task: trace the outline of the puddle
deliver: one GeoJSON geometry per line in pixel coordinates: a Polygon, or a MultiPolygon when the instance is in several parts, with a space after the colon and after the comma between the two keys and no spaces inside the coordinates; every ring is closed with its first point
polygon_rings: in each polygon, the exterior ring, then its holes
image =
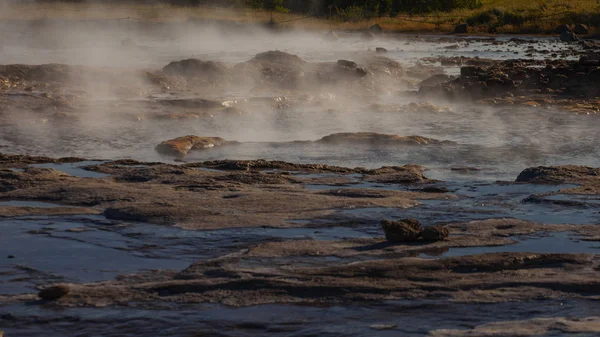
{"type": "Polygon", "coordinates": [[[30,165],[30,167],[43,168],[50,168],[55,169],[73,176],[84,178],[104,178],[110,176],[110,175],[102,173],[91,171],[86,170],[82,167],[94,165],[98,165],[104,163],[104,161],[81,161],[83,162],[69,163],[61,163],[57,164],[53,163],[41,164],[36,164],[30,165]]]}

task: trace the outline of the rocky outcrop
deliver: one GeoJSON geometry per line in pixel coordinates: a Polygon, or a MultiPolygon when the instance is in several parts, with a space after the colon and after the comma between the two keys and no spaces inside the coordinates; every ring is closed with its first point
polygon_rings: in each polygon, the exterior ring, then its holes
{"type": "Polygon", "coordinates": [[[369,132],[359,132],[355,133],[337,133],[326,136],[317,141],[318,143],[335,144],[353,144],[376,145],[421,145],[444,144],[452,144],[452,142],[446,141],[442,141],[435,139],[419,136],[402,136],[386,134],[382,134],[369,132]]]}
{"type": "Polygon", "coordinates": [[[412,219],[405,219],[398,221],[382,220],[381,225],[385,233],[386,240],[393,243],[404,242],[409,242],[416,241],[420,237],[422,230],[421,224],[418,220],[412,219]]]}
{"type": "Polygon", "coordinates": [[[403,219],[398,221],[382,220],[381,225],[384,231],[385,235],[387,241],[392,243],[409,242],[414,242],[420,240],[433,242],[445,240],[449,235],[449,230],[443,226],[432,226],[424,228],[418,220],[414,219],[403,219]]]}
{"type": "Polygon", "coordinates": [[[580,61],[566,61],[562,60],[546,61],[524,60],[509,60],[495,63],[489,66],[466,66],[461,68],[461,77],[433,86],[422,86],[419,91],[420,95],[426,96],[445,97],[451,99],[472,99],[476,100],[493,97],[512,96],[523,96],[539,94],[552,94],[581,97],[596,97],[600,95],[600,72],[597,68],[596,55],[592,53],[582,57],[580,61]]]}
{"type": "Polygon", "coordinates": [[[69,293],[70,289],[68,286],[64,285],[57,285],[53,286],[47,287],[43,289],[38,293],[38,297],[39,297],[44,300],[53,301],[57,300],[65,296],[69,293]]]}
{"type": "Polygon", "coordinates": [[[187,60],[175,61],[170,63],[162,69],[163,73],[170,76],[182,76],[190,79],[194,78],[203,79],[214,82],[224,79],[227,73],[227,68],[223,63],[210,61],[203,61],[196,59],[185,59],[187,60]]]}
{"type": "Polygon", "coordinates": [[[516,180],[517,182],[540,183],[579,183],[593,181],[600,183],[600,168],[595,168],[584,166],[567,165],[565,166],[543,166],[527,168],[519,174],[516,180]]]}
{"type": "Polygon", "coordinates": [[[589,34],[590,30],[589,29],[586,25],[582,24],[578,24],[574,27],[573,32],[576,34],[581,35],[585,35],[589,34]]]}
{"type": "Polygon", "coordinates": [[[446,227],[440,226],[431,226],[423,229],[421,233],[421,238],[425,241],[442,241],[446,239],[449,235],[449,231],[446,227]]]}
{"type": "Polygon", "coordinates": [[[156,151],[162,154],[171,156],[184,157],[190,150],[197,150],[206,149],[218,146],[234,143],[234,142],[227,141],[219,137],[202,137],[189,135],[187,136],[181,137],[163,142],[156,146],[156,151]]]}
{"type": "Polygon", "coordinates": [[[575,42],[579,41],[579,38],[571,31],[565,31],[560,34],[560,40],[564,42],[575,42]]]}

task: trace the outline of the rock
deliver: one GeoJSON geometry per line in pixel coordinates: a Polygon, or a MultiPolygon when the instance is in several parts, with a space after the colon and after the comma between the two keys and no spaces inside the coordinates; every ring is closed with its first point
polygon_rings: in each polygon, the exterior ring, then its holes
{"type": "Polygon", "coordinates": [[[581,35],[585,35],[589,34],[589,29],[586,25],[582,24],[578,24],[574,27],[573,32],[576,34],[581,35]]]}
{"type": "Polygon", "coordinates": [[[565,24],[564,24],[555,28],[555,33],[557,34],[561,34],[565,32],[571,32],[571,30],[569,26],[565,24]]]}
{"type": "Polygon", "coordinates": [[[382,220],[381,225],[385,233],[386,240],[393,243],[398,242],[406,242],[415,241],[419,238],[422,229],[419,221],[414,219],[405,219],[398,221],[382,220]]]}
{"type": "Polygon", "coordinates": [[[326,136],[317,141],[318,143],[337,144],[354,144],[377,145],[419,145],[442,144],[448,144],[453,142],[444,141],[420,136],[401,136],[389,134],[383,134],[371,132],[358,132],[354,133],[337,133],[326,136]]]}
{"type": "Polygon", "coordinates": [[[569,31],[564,31],[564,32],[560,34],[560,40],[564,42],[574,42],[579,41],[579,39],[573,32],[569,31]]]}
{"type": "Polygon", "coordinates": [[[257,54],[253,59],[259,61],[264,61],[274,63],[278,63],[288,65],[298,66],[306,64],[306,61],[302,60],[302,59],[295,55],[284,52],[278,50],[270,51],[257,54]]]}
{"type": "Polygon", "coordinates": [[[355,62],[346,60],[338,60],[337,63],[339,66],[351,68],[357,68],[358,65],[355,62]]]}
{"type": "Polygon", "coordinates": [[[563,166],[541,166],[528,168],[521,172],[515,182],[542,183],[575,183],[589,181],[598,181],[600,177],[600,168],[595,168],[584,166],[567,165],[563,166]]]}
{"type": "Polygon", "coordinates": [[[468,33],[468,24],[464,23],[466,24],[460,24],[455,27],[454,32],[456,34],[463,34],[468,33]]]}
{"type": "Polygon", "coordinates": [[[473,76],[477,76],[483,72],[483,69],[479,67],[472,66],[468,66],[466,67],[462,67],[461,70],[461,76],[465,76],[469,77],[473,76]]]}
{"type": "Polygon", "coordinates": [[[355,70],[358,77],[364,77],[368,75],[368,71],[366,69],[358,67],[359,68],[355,68],[357,69],[355,70]]]}
{"type": "Polygon", "coordinates": [[[376,53],[387,53],[388,51],[387,49],[380,47],[376,47],[376,53]]]}
{"type": "Polygon", "coordinates": [[[220,80],[227,72],[227,68],[223,63],[210,61],[203,61],[196,59],[185,59],[187,60],[175,61],[170,63],[162,69],[164,74],[171,76],[182,76],[188,78],[203,78],[212,81],[220,80]]]}
{"type": "Polygon", "coordinates": [[[52,301],[57,300],[65,296],[69,293],[70,290],[68,286],[64,285],[58,285],[54,286],[51,286],[44,289],[39,292],[38,295],[41,299],[46,300],[52,301]]]}
{"type": "Polygon", "coordinates": [[[204,149],[234,143],[225,140],[219,137],[201,137],[188,135],[188,136],[181,137],[163,142],[156,146],[156,151],[165,155],[183,157],[192,149],[204,149]]]}
{"type": "Polygon", "coordinates": [[[437,74],[423,81],[419,84],[419,87],[426,86],[434,86],[439,84],[444,83],[452,79],[451,77],[445,74],[437,74]]]}
{"type": "Polygon", "coordinates": [[[431,226],[423,229],[421,236],[424,241],[442,241],[448,237],[449,235],[449,231],[446,227],[440,226],[431,226]]]}
{"type": "Polygon", "coordinates": [[[428,187],[424,187],[419,191],[426,193],[448,193],[449,191],[446,187],[432,186],[426,186],[428,187]]]}
{"type": "Polygon", "coordinates": [[[379,35],[383,33],[383,28],[378,24],[374,24],[376,25],[372,25],[369,29],[369,32],[374,34],[379,35]]]}
{"type": "Polygon", "coordinates": [[[9,259],[13,259],[16,257],[13,255],[8,255],[7,259],[8,258],[9,259]]]}

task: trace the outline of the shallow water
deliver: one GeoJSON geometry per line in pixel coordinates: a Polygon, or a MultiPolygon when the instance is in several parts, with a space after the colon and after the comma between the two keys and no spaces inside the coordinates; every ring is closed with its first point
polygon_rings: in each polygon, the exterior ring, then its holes
{"type": "MultiPolygon", "coordinates": [[[[542,318],[561,317],[583,318],[600,314],[600,310],[594,301],[577,300],[559,301],[542,301],[490,304],[463,304],[440,301],[408,301],[403,301],[355,305],[320,307],[285,305],[264,305],[247,308],[229,308],[217,305],[208,305],[185,306],[174,312],[167,307],[163,310],[153,310],[106,308],[55,309],[51,307],[45,308],[33,305],[26,307],[10,306],[0,307],[0,313],[4,312],[3,328],[9,336],[16,332],[20,336],[38,336],[42,334],[49,337],[70,335],[87,336],[229,336],[234,337],[263,335],[278,336],[423,336],[436,329],[467,329],[490,322],[519,320],[536,317],[542,318]]],[[[564,336],[563,332],[552,331],[542,336],[564,336]]],[[[571,336],[588,337],[594,334],[578,334],[571,336]]]]}
{"type": "MultiPolygon", "coordinates": [[[[355,225],[318,228],[256,228],[189,232],[180,228],[108,221],[98,216],[58,217],[34,217],[0,220],[0,294],[34,293],[36,286],[60,282],[88,282],[114,279],[118,275],[153,269],[180,270],[199,260],[219,257],[264,242],[295,239],[333,240],[384,236],[379,224],[380,219],[414,217],[426,224],[508,217],[553,224],[600,224],[597,198],[557,195],[545,197],[548,203],[523,203],[532,194],[555,192],[573,185],[540,185],[496,183],[496,180],[514,181],[519,172],[529,166],[571,164],[600,166],[600,138],[595,115],[572,115],[555,109],[524,107],[486,107],[459,103],[433,102],[452,110],[443,112],[378,112],[373,103],[394,107],[420,101],[413,95],[391,87],[388,93],[362,99],[322,91],[310,100],[279,92],[222,92],[220,100],[248,99],[247,114],[231,117],[215,116],[184,121],[126,120],[121,116],[149,112],[138,106],[151,100],[147,97],[125,102],[94,96],[85,107],[93,118],[79,121],[41,122],[39,115],[19,112],[18,117],[0,121],[0,150],[56,157],[75,156],[112,160],[121,158],[173,162],[155,153],[154,146],[165,140],[189,134],[221,137],[246,143],[190,153],[188,161],[223,159],[265,159],[371,168],[389,165],[420,164],[427,167],[426,177],[447,181],[438,184],[447,187],[459,199],[423,200],[421,206],[410,209],[384,208],[346,209],[324,219],[296,219],[289,222],[316,227],[337,219],[354,220],[355,225]],[[331,133],[362,131],[422,136],[455,141],[457,145],[433,146],[334,146],[311,143],[283,143],[296,140],[316,140],[331,133]],[[293,104],[287,109],[273,111],[269,105],[285,94],[293,104]],[[451,168],[473,167],[479,170],[466,173],[451,168]],[[583,208],[560,203],[576,200],[583,208]]],[[[166,305],[163,310],[112,308],[61,309],[30,303],[15,305],[0,304],[0,327],[7,336],[254,336],[268,334],[274,336],[422,336],[437,328],[467,329],[486,322],[560,316],[585,317],[600,314],[598,303],[584,300],[544,301],[482,305],[449,303],[443,300],[367,303],[327,307],[269,305],[237,309],[214,305],[166,305]]],[[[228,34],[209,29],[189,29],[162,32],[158,38],[117,21],[114,28],[94,33],[94,24],[70,31],[65,40],[50,30],[0,29],[0,64],[19,63],[39,64],[53,62],[129,68],[159,68],[171,61],[190,57],[240,63],[265,50],[280,49],[316,63],[351,58],[354,53],[385,46],[390,51],[384,55],[409,66],[425,57],[448,56],[476,56],[501,60],[525,57],[530,46],[559,53],[568,47],[555,39],[531,38],[529,44],[492,46],[489,41],[462,40],[460,50],[444,49],[457,41],[440,40],[443,36],[420,40],[400,35],[368,41],[355,37],[324,43],[321,36],[301,33],[272,35],[228,34]],[[140,48],[122,48],[120,41],[132,35],[140,48]]],[[[458,248],[420,254],[427,258],[510,251],[526,252],[599,253],[598,243],[582,241],[563,232],[541,237],[515,237],[516,245],[479,248],[458,248]]],[[[99,162],[82,162],[70,164],[44,164],[31,166],[53,168],[78,177],[103,178],[108,176],[81,168],[99,162]]],[[[356,184],[345,186],[307,185],[308,189],[361,188],[405,190],[422,187],[385,185],[361,182],[359,175],[349,176],[356,184]]],[[[332,257],[301,257],[293,261],[298,265],[334,265],[348,261],[332,257]]],[[[27,201],[0,202],[0,206],[57,207],[61,205],[27,201]]],[[[180,96],[166,93],[154,97],[162,99],[203,99],[191,92],[180,96]]],[[[285,261],[254,259],[245,264],[290,263],[285,261]]],[[[444,67],[447,74],[457,74],[458,67],[444,67]]],[[[320,178],[328,175],[298,175],[304,178],[320,178]]],[[[549,55],[536,53],[531,58],[544,59],[549,55]]],[[[563,336],[561,332],[550,332],[546,336],[563,336]]]]}

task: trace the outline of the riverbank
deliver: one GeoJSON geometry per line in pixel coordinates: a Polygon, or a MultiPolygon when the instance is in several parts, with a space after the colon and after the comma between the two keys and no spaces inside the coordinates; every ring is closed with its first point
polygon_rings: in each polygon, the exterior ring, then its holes
{"type": "Polygon", "coordinates": [[[563,24],[573,25],[582,24],[586,26],[590,33],[596,33],[600,24],[599,5],[591,1],[577,0],[565,4],[561,1],[545,1],[541,4],[500,0],[483,1],[482,7],[470,10],[462,9],[446,13],[435,13],[419,15],[400,14],[394,17],[362,18],[350,19],[347,23],[336,19],[317,18],[309,15],[296,13],[271,13],[267,11],[244,8],[223,8],[200,6],[187,7],[164,4],[113,4],[109,6],[86,3],[44,3],[5,5],[0,12],[0,20],[20,20],[36,22],[42,20],[135,20],[145,22],[156,22],[171,23],[191,21],[208,21],[229,22],[237,24],[255,24],[268,23],[272,18],[279,27],[309,30],[364,30],[378,23],[385,31],[399,33],[452,33],[458,24],[468,23],[470,34],[502,33],[507,34],[555,34],[556,27],[563,24]]]}

